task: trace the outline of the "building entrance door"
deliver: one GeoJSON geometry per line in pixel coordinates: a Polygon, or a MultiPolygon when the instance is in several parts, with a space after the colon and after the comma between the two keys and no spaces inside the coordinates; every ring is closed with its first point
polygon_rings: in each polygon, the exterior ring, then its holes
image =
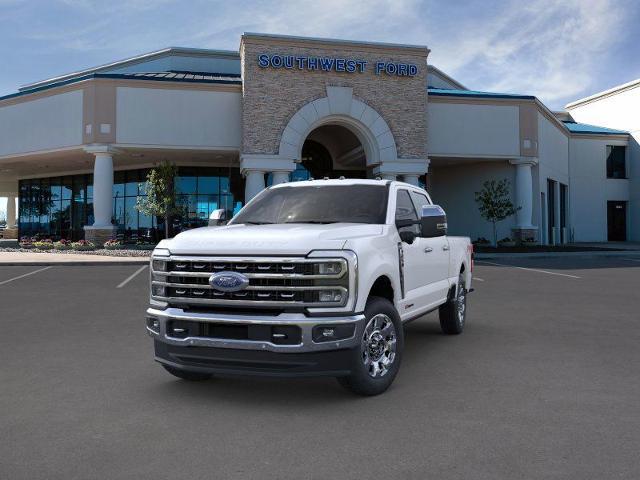
{"type": "Polygon", "coordinates": [[[301,164],[309,173],[310,177],[317,178],[367,178],[367,173],[365,153],[362,144],[356,135],[347,128],[340,125],[324,125],[313,130],[308,136],[303,145],[301,157],[301,164]]]}
{"type": "Polygon", "coordinates": [[[621,201],[608,201],[607,204],[608,241],[626,241],[626,210],[627,210],[626,206],[627,202],[621,201]]]}

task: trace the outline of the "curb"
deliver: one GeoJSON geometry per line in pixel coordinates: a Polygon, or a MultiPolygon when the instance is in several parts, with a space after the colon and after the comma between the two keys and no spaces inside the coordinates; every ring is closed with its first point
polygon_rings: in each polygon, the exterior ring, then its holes
{"type": "Polygon", "coordinates": [[[548,252],[526,253],[475,253],[474,257],[476,260],[489,259],[522,258],[538,259],[542,258],[575,257],[638,257],[640,260],[640,251],[633,250],[619,251],[595,251],[573,252],[548,252]]]}

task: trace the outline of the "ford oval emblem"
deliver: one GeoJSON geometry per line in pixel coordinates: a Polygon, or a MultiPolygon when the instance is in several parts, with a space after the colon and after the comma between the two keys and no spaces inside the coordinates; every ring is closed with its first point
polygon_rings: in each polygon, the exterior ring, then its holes
{"type": "Polygon", "coordinates": [[[249,284],[249,279],[243,274],[231,271],[224,271],[213,274],[209,279],[209,284],[216,290],[224,292],[236,292],[245,289],[249,284]]]}

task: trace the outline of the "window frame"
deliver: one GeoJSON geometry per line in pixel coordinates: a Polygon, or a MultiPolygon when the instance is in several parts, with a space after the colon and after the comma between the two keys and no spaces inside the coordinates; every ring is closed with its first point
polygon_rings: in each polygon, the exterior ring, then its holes
{"type": "Polygon", "coordinates": [[[402,192],[406,193],[413,212],[415,222],[419,221],[420,217],[417,212],[415,204],[411,195],[411,190],[404,188],[398,188],[396,191],[394,217],[393,217],[398,233],[405,231],[412,231],[416,236],[420,236],[420,227],[417,223],[413,225],[411,225],[404,227],[397,227],[397,220],[410,220],[412,219],[406,218],[398,218],[398,211],[399,199],[402,192]]]}
{"type": "Polygon", "coordinates": [[[628,150],[626,145],[606,145],[605,166],[605,174],[607,179],[618,180],[628,179],[628,169],[627,152],[628,150]],[[623,165],[622,166],[622,176],[615,176],[616,169],[612,159],[610,158],[614,149],[618,149],[618,148],[622,149],[623,153],[622,158],[623,165]]]}

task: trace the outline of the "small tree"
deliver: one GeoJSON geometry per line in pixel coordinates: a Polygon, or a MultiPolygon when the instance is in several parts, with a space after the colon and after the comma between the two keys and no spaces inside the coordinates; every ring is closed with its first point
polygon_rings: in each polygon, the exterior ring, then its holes
{"type": "Polygon", "coordinates": [[[482,190],[475,193],[475,200],[478,205],[479,212],[483,218],[492,223],[493,229],[493,245],[497,246],[497,223],[515,214],[520,207],[516,208],[510,200],[510,196],[509,183],[507,179],[498,181],[492,180],[484,182],[482,190]]]}
{"type": "Polygon", "coordinates": [[[169,238],[169,223],[172,216],[182,213],[182,209],[177,204],[177,200],[174,182],[174,178],[177,176],[178,170],[176,166],[167,161],[163,161],[149,172],[147,176],[147,182],[145,188],[146,192],[146,196],[138,196],[136,209],[146,215],[163,217],[165,225],[165,238],[169,238]]]}

